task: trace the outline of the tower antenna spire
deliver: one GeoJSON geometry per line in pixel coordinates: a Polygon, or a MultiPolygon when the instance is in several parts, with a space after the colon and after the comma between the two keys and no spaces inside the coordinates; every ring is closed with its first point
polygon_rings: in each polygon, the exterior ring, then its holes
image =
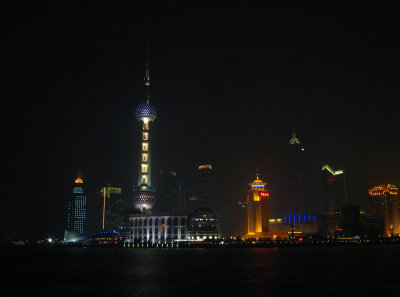
{"type": "Polygon", "coordinates": [[[146,103],[149,104],[150,100],[150,62],[149,63],[150,49],[149,40],[147,40],[146,53],[146,57],[145,72],[145,76],[144,80],[145,80],[144,84],[146,89],[146,103]]]}

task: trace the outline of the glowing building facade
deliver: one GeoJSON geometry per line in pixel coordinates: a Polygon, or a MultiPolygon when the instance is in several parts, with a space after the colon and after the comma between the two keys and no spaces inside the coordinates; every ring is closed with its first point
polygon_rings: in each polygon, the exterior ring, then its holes
{"type": "Polygon", "coordinates": [[[389,184],[384,184],[379,186],[374,187],[369,190],[370,202],[370,212],[375,215],[380,215],[384,217],[385,227],[385,236],[400,236],[400,198],[397,186],[389,184]]]}
{"type": "Polygon", "coordinates": [[[159,214],[155,215],[149,214],[139,214],[130,216],[130,227],[129,242],[134,243],[150,243],[154,244],[159,243],[169,243],[181,240],[185,240],[187,236],[187,222],[188,216],[181,214],[159,214]]]}
{"type": "Polygon", "coordinates": [[[149,62],[146,63],[145,85],[146,91],[146,102],[137,106],[135,114],[136,118],[141,124],[141,134],[140,155],[139,157],[140,161],[138,171],[138,175],[137,186],[133,194],[133,204],[136,209],[143,213],[151,213],[151,210],[155,203],[156,193],[152,186],[151,175],[151,142],[150,125],[156,118],[156,108],[150,104],[150,85],[149,62]]]}
{"type": "Polygon", "coordinates": [[[70,199],[68,203],[67,218],[67,230],[76,232],[81,234],[85,234],[86,220],[86,202],[87,198],[85,193],[83,180],[79,177],[75,180],[73,190],[72,199],[70,199]]]}
{"type": "Polygon", "coordinates": [[[269,230],[269,192],[266,191],[265,187],[266,183],[259,179],[258,173],[257,178],[250,184],[251,188],[248,192],[246,200],[247,204],[247,227],[248,235],[258,234],[264,232],[268,232],[269,230]]]}

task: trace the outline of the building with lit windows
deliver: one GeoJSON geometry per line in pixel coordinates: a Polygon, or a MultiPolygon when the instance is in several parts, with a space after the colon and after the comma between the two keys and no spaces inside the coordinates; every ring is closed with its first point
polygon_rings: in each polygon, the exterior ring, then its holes
{"type": "Polygon", "coordinates": [[[275,238],[285,239],[286,238],[290,238],[294,239],[298,236],[303,236],[313,234],[320,233],[320,229],[318,217],[314,214],[294,213],[283,214],[281,218],[273,218],[269,219],[270,232],[275,235],[275,238]]]}
{"type": "Polygon", "coordinates": [[[156,110],[154,106],[150,104],[150,82],[149,63],[147,60],[146,65],[145,80],[144,84],[146,89],[146,102],[137,106],[135,114],[136,118],[141,124],[141,128],[140,157],[139,155],[140,162],[138,168],[138,173],[137,186],[134,190],[133,195],[133,206],[139,211],[144,214],[151,213],[151,210],[155,203],[156,193],[152,186],[151,173],[151,124],[156,118],[156,110]]]}
{"type": "Polygon", "coordinates": [[[379,215],[384,217],[385,236],[400,236],[400,198],[398,188],[397,186],[390,184],[384,184],[379,186],[374,187],[369,190],[370,202],[370,213],[374,215],[379,215]]]}
{"type": "Polygon", "coordinates": [[[126,206],[123,198],[122,197],[122,192],[120,187],[112,187],[108,185],[100,189],[100,193],[103,204],[102,211],[102,230],[115,230],[119,229],[123,224],[123,212],[126,206]]]}
{"type": "Polygon", "coordinates": [[[199,240],[220,239],[220,232],[218,220],[215,212],[208,208],[198,208],[193,214],[189,215],[188,220],[188,231],[187,238],[190,240],[199,240]]]}
{"type": "Polygon", "coordinates": [[[74,183],[72,197],[68,202],[67,211],[67,226],[66,230],[79,233],[80,234],[85,234],[86,224],[86,202],[87,198],[85,192],[83,180],[79,176],[74,183]]]}
{"type": "Polygon", "coordinates": [[[257,174],[256,178],[253,182],[249,184],[251,188],[248,192],[246,199],[247,213],[247,233],[245,237],[255,237],[262,238],[269,237],[268,230],[269,232],[269,218],[270,214],[269,203],[269,192],[265,189],[266,183],[259,179],[259,175],[257,174]]]}

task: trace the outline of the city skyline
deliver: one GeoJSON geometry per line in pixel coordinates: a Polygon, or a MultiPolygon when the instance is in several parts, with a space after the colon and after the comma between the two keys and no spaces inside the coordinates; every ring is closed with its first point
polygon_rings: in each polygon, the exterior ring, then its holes
{"type": "MultiPolygon", "coordinates": [[[[394,101],[400,93],[396,84],[399,46],[393,39],[396,27],[388,25],[396,20],[387,11],[347,10],[339,14],[288,11],[276,18],[272,9],[261,14],[251,10],[235,21],[235,14],[214,15],[207,22],[199,15],[192,12],[176,21],[155,12],[149,29],[138,19],[133,21],[121,11],[112,24],[67,23],[67,12],[57,15],[41,13],[44,19],[55,23],[52,28],[36,22],[28,12],[23,12],[26,23],[16,26],[9,36],[15,51],[6,67],[11,73],[7,81],[14,91],[8,98],[16,104],[7,114],[13,158],[7,163],[15,180],[11,182],[14,197],[3,210],[2,236],[24,238],[54,234],[65,221],[58,216],[64,213],[66,199],[70,193],[70,182],[80,172],[88,189],[88,206],[97,198],[89,195],[108,183],[130,190],[136,179],[139,131],[134,113],[137,105],[145,101],[142,83],[147,35],[150,35],[152,58],[152,102],[160,113],[152,128],[153,140],[153,170],[174,170],[188,189],[195,187],[196,168],[201,164],[212,164],[217,185],[216,203],[231,204],[245,199],[247,184],[259,168],[264,180],[271,186],[271,211],[274,217],[282,206],[281,196],[286,184],[282,177],[283,150],[291,138],[293,127],[308,156],[308,173],[318,179],[323,164],[345,170],[348,189],[348,202],[362,204],[367,197],[369,187],[383,182],[400,185],[397,129],[399,104],[394,101]]],[[[310,184],[314,191],[305,203],[322,211],[322,200],[318,200],[319,179],[310,184]]],[[[84,12],[76,14],[83,20],[84,12]]]]}

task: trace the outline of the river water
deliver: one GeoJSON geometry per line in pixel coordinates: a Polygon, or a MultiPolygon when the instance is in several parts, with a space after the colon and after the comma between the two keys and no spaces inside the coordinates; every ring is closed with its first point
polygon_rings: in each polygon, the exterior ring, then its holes
{"type": "Polygon", "coordinates": [[[391,296],[400,296],[400,246],[358,247],[255,248],[176,248],[172,249],[160,248],[121,248],[117,250],[102,248],[0,248],[2,271],[7,273],[1,280],[0,297],[37,295],[42,296],[231,296],[391,296]]]}

